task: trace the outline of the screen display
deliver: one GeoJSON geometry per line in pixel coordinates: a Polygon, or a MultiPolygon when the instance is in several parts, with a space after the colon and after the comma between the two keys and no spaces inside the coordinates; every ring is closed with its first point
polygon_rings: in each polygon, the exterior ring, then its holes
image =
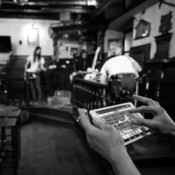
{"type": "MultiPolygon", "coordinates": [[[[137,113],[134,114],[128,113],[123,114],[119,112],[124,110],[133,108],[134,107],[129,104],[127,102],[127,104],[116,106],[109,107],[95,110],[93,111],[96,113],[96,117],[97,117],[105,123],[111,125],[115,127],[121,135],[123,139],[125,144],[127,144],[144,137],[145,136],[151,134],[150,130],[146,127],[144,126],[140,126],[132,124],[131,121],[132,120],[137,116],[138,117],[142,117],[142,115],[137,113]]],[[[93,116],[93,113],[92,114],[93,116]]]]}

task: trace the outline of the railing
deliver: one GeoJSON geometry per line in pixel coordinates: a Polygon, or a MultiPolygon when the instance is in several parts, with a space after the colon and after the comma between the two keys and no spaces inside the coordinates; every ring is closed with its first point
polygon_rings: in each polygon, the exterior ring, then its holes
{"type": "Polygon", "coordinates": [[[86,80],[85,80],[82,78],[74,78],[72,84],[72,95],[73,113],[72,118],[75,124],[75,130],[82,142],[90,153],[92,155],[93,159],[99,167],[101,167],[105,175],[107,175],[112,174],[112,170],[110,165],[108,161],[107,161],[89,147],[84,130],[82,127],[81,122],[79,122],[78,111],[77,113],[77,108],[85,108],[88,110],[89,110],[106,106],[107,104],[106,98],[107,92],[107,85],[106,85],[99,83],[86,80]]]}
{"type": "Polygon", "coordinates": [[[99,83],[86,80],[79,78],[74,78],[73,83],[73,87],[72,102],[74,107],[76,108],[80,107],[81,108],[85,108],[88,110],[102,107],[106,106],[107,102],[106,101],[107,85],[106,85],[99,83]]]}

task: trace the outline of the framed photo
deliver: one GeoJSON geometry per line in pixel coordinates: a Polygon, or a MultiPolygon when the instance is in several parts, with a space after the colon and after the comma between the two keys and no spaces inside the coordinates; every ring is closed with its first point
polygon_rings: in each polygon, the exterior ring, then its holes
{"type": "Polygon", "coordinates": [[[35,28],[31,28],[28,33],[28,38],[27,36],[28,44],[28,45],[33,46],[37,46],[39,43],[39,29],[35,28]]]}
{"type": "Polygon", "coordinates": [[[140,19],[140,21],[136,26],[134,30],[134,37],[135,41],[137,39],[148,37],[150,35],[150,31],[151,25],[150,23],[142,19],[141,21],[140,19]]]}

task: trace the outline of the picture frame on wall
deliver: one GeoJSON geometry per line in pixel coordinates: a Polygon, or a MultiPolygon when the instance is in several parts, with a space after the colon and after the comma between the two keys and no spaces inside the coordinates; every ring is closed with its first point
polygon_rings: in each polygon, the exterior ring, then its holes
{"type": "Polygon", "coordinates": [[[31,28],[28,33],[27,42],[28,40],[28,45],[31,46],[35,46],[39,45],[39,29],[37,28],[31,28]]]}
{"type": "Polygon", "coordinates": [[[136,26],[134,30],[134,38],[135,40],[143,38],[150,36],[151,25],[150,22],[149,22],[145,20],[141,19],[137,25],[136,26]]]}

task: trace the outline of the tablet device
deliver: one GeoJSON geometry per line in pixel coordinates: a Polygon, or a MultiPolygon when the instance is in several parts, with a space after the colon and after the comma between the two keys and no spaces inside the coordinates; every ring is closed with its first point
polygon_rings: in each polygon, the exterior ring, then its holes
{"type": "Polygon", "coordinates": [[[127,145],[133,142],[151,134],[151,131],[147,128],[149,127],[142,126],[138,126],[131,123],[131,118],[138,117],[144,118],[143,117],[140,113],[135,113],[131,114],[131,113],[122,114],[119,112],[130,109],[135,108],[135,107],[132,103],[128,102],[129,103],[118,104],[120,105],[115,105],[97,109],[91,110],[90,109],[89,113],[92,118],[97,118],[103,121],[104,123],[109,124],[113,126],[118,130],[122,137],[124,141],[124,144],[127,145]]]}

